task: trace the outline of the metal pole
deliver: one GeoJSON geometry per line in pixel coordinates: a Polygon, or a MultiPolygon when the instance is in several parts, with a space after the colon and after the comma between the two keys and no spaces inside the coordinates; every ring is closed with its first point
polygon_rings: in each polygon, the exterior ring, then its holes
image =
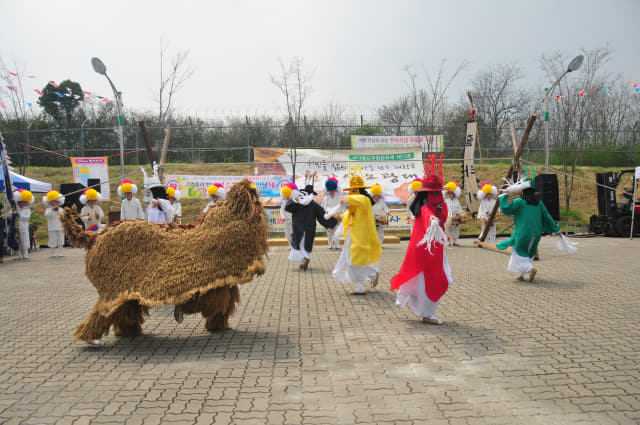
{"type": "Polygon", "coordinates": [[[191,151],[191,162],[193,165],[194,161],[194,140],[193,131],[192,120],[190,116],[189,119],[190,127],[190,131],[191,151]]]}
{"type": "Polygon", "coordinates": [[[634,239],[633,238],[634,225],[635,213],[636,192],[637,186],[637,181],[635,173],[634,176],[634,187],[631,206],[632,208],[632,213],[630,231],[630,240],[634,239]]]}
{"type": "Polygon", "coordinates": [[[83,157],[84,157],[84,139],[85,135],[84,130],[84,126],[87,120],[84,120],[81,125],[80,134],[80,156],[83,157]]]}
{"type": "Polygon", "coordinates": [[[250,163],[251,161],[251,157],[250,138],[250,122],[248,116],[245,116],[246,120],[246,129],[247,149],[247,162],[250,163]]]}
{"type": "Polygon", "coordinates": [[[120,147],[120,181],[124,180],[124,134],[123,130],[124,118],[122,114],[122,103],[120,95],[117,90],[113,83],[105,71],[104,75],[107,79],[112,89],[114,96],[116,100],[116,104],[118,115],[119,141],[120,147]]]}

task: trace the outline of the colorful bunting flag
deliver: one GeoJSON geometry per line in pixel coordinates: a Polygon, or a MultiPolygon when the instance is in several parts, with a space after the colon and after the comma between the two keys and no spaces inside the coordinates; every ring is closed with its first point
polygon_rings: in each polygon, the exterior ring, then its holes
{"type": "Polygon", "coordinates": [[[0,107],[1,107],[6,110],[7,109],[5,105],[3,104],[5,103],[0,102],[0,107]]]}
{"type": "Polygon", "coordinates": [[[56,92],[53,93],[58,96],[60,98],[64,97],[63,94],[56,92]]]}
{"type": "Polygon", "coordinates": [[[38,95],[43,96],[43,93],[39,90],[38,89],[34,89],[34,90],[38,95]]]}
{"type": "Polygon", "coordinates": [[[48,81],[50,82],[48,84],[55,88],[57,88],[60,86],[52,81],[48,81]]]}
{"type": "Polygon", "coordinates": [[[9,72],[9,74],[11,74],[13,76],[17,77],[18,75],[18,74],[13,72],[9,72]]]}

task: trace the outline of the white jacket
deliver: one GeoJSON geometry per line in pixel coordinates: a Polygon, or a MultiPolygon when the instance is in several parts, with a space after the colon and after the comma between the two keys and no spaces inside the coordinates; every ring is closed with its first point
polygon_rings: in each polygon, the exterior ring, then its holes
{"type": "Polygon", "coordinates": [[[145,215],[140,202],[137,198],[133,197],[131,200],[124,199],[121,204],[121,211],[120,218],[121,220],[132,219],[144,219],[145,215]]]}
{"type": "Polygon", "coordinates": [[[49,232],[63,230],[62,224],[59,218],[60,215],[63,211],[62,207],[58,207],[58,210],[54,210],[51,206],[45,210],[45,214],[44,214],[47,219],[48,229],[49,232]]]}

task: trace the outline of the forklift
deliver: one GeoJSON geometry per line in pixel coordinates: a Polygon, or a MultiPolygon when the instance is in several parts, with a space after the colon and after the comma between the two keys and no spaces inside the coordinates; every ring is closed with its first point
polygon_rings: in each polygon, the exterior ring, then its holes
{"type": "Polygon", "coordinates": [[[589,232],[597,234],[603,234],[606,236],[629,236],[631,232],[632,218],[633,207],[636,209],[635,219],[633,225],[633,234],[640,234],[640,201],[634,201],[633,196],[634,196],[633,187],[635,183],[634,178],[635,169],[625,169],[617,173],[613,172],[600,173],[596,173],[598,209],[598,215],[591,215],[590,220],[589,232]],[[623,191],[621,199],[616,198],[616,190],[619,186],[623,185],[622,178],[626,174],[631,174],[630,187],[622,187],[623,191]]]}

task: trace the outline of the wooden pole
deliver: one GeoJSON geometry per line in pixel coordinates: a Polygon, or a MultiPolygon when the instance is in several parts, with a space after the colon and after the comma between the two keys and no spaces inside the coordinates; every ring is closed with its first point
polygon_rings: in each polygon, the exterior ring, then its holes
{"type": "MultiPolygon", "coordinates": [[[[527,126],[517,150],[513,161],[508,171],[506,178],[511,179],[512,178],[515,166],[519,161],[521,155],[523,151],[530,133],[537,118],[536,114],[532,114],[528,121],[527,126]]],[[[497,199],[490,216],[486,224],[483,232],[479,239],[480,242],[484,242],[484,241],[491,226],[492,226],[499,207],[499,202],[497,199]]]]}
{"type": "MultiPolygon", "coordinates": [[[[512,141],[513,145],[514,155],[517,153],[518,145],[516,131],[515,124],[511,122],[510,126],[512,141]]],[[[518,166],[517,170],[518,172],[518,176],[522,176],[523,170],[522,164],[519,160],[518,162],[518,166]]]]}
{"type": "Polygon", "coordinates": [[[155,163],[155,158],[153,152],[151,144],[149,137],[147,133],[146,127],[143,120],[142,119],[138,119],[138,123],[141,133],[141,135],[145,144],[147,155],[151,164],[155,163]]]}
{"type": "Polygon", "coordinates": [[[163,142],[163,146],[160,160],[158,172],[160,181],[162,182],[164,174],[164,166],[166,162],[166,158],[171,134],[171,129],[166,127],[165,132],[165,137],[163,142]]]}
{"type": "Polygon", "coordinates": [[[635,206],[637,190],[638,178],[640,177],[639,175],[639,171],[640,167],[636,167],[636,168],[634,176],[634,183],[632,199],[631,205],[632,209],[630,236],[630,240],[633,240],[634,225],[635,217],[635,206]]]}

